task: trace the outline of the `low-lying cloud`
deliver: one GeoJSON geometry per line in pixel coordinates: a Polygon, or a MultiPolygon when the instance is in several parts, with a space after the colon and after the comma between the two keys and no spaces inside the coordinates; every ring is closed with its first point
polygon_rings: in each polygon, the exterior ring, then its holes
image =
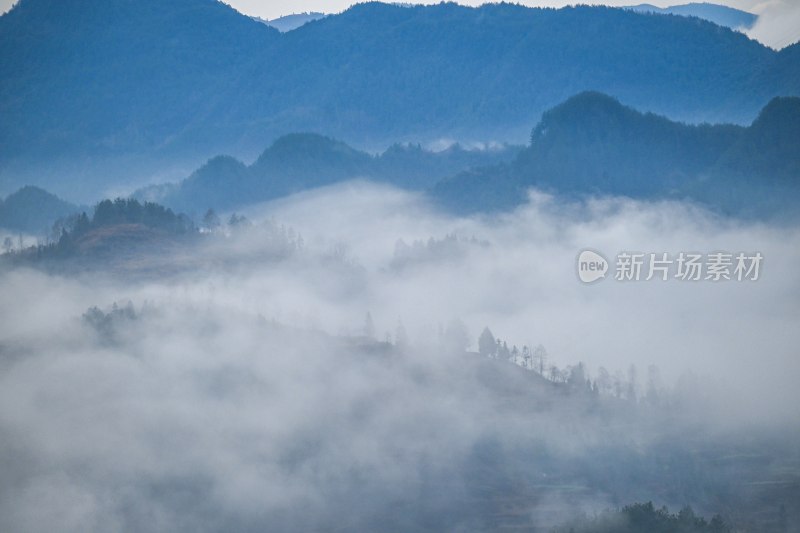
{"type": "Polygon", "coordinates": [[[184,271],[161,279],[51,275],[29,270],[3,272],[0,335],[0,530],[23,531],[210,531],[371,529],[380,523],[387,530],[492,529],[499,518],[480,490],[517,495],[531,524],[553,525],[566,509],[594,509],[664,496],[645,481],[624,483],[606,473],[661,439],[682,443],[680,429],[697,420],[648,421],[625,409],[552,392],[515,366],[460,352],[457,333],[463,328],[473,351],[484,325],[510,344],[547,347],[551,363],[564,367],[583,361],[593,377],[601,365],[613,373],[637,365],[643,394],[646,367],[657,364],[669,389],[689,370],[703,381],[708,404],[693,406],[705,430],[748,431],[750,425],[796,431],[798,347],[800,236],[798,229],[724,219],[687,204],[607,199],[567,204],[534,192],[530,203],[505,215],[463,218],[441,213],[416,194],[355,181],[247,210],[254,227],[215,239],[181,260],[184,271]],[[619,282],[609,279],[587,287],[577,279],[574,260],[585,247],[613,256],[624,249],[646,252],[761,252],[765,260],[757,282],[619,282]],[[389,340],[398,347],[364,339],[366,314],[370,312],[377,341],[389,340]],[[578,479],[586,486],[577,491],[563,489],[578,479]],[[589,451],[608,460],[589,462],[589,451]]]}

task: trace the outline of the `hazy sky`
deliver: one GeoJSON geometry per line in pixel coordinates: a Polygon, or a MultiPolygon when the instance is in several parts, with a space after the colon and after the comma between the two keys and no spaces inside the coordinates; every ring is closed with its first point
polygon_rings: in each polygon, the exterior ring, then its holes
{"type": "MultiPolygon", "coordinates": [[[[748,33],[753,37],[775,48],[781,48],[800,40],[800,2],[796,0],[716,0],[712,3],[722,4],[759,14],[761,18],[757,26],[748,33]]],[[[309,11],[318,11],[328,13],[338,12],[353,4],[352,0],[229,0],[229,4],[244,13],[270,19],[294,13],[309,11]]],[[[574,3],[568,0],[524,0],[519,3],[534,6],[546,6],[557,7],[574,3]]],[[[647,0],[648,2],[662,7],[687,3],[692,0],[647,0]]],[[[602,3],[608,5],[628,5],[642,3],[643,0],[608,0],[604,2],[584,2],[588,3],[602,3]]],[[[0,0],[0,10],[5,11],[17,0],[0,0]]],[[[486,2],[480,0],[460,0],[463,5],[479,5],[486,2]]],[[[426,1],[421,3],[436,3],[426,1]]]]}

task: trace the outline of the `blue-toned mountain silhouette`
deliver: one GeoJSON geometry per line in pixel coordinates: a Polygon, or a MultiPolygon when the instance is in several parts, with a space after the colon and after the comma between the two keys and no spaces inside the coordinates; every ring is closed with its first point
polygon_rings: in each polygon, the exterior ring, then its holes
{"type": "Polygon", "coordinates": [[[440,203],[460,212],[484,212],[513,208],[526,200],[528,190],[532,187],[562,196],[575,197],[615,195],[643,199],[688,199],[731,214],[761,216],[795,213],[800,193],[800,115],[800,97],[777,98],[770,102],[749,127],[726,125],[686,125],[657,115],[641,113],[606,95],[587,91],[546,112],[532,133],[530,145],[511,163],[464,172],[437,184],[432,193],[440,203]]]}
{"type": "Polygon", "coordinates": [[[511,146],[490,150],[467,150],[457,145],[436,154],[413,145],[395,145],[376,157],[334,139],[316,134],[292,134],[278,139],[250,166],[230,156],[215,157],[179,183],[146,188],[136,193],[139,198],[155,201],[197,216],[209,208],[229,210],[352,179],[364,179],[388,183],[404,189],[428,191],[439,204],[462,213],[487,212],[511,209],[526,201],[528,189],[534,188],[569,198],[592,196],[620,196],[647,200],[678,199],[699,202],[721,212],[746,216],[768,217],[795,212],[800,191],[800,97],[785,97],[772,100],[749,127],[733,125],[690,125],[636,110],[603,93],[584,92],[547,111],[533,130],[526,149],[511,146]]]}
{"type": "Polygon", "coordinates": [[[267,201],[311,189],[354,179],[363,179],[386,183],[409,190],[427,190],[441,179],[472,168],[497,165],[514,159],[523,147],[507,146],[484,149],[467,149],[456,144],[436,153],[418,145],[396,144],[376,156],[353,148],[340,141],[317,134],[304,133],[283,136],[267,148],[253,164],[248,166],[231,156],[218,156],[211,159],[185,179],[177,183],[145,188],[136,193],[136,197],[161,203],[196,216],[211,208],[218,210],[234,209],[253,203],[267,201]]]}
{"type": "Polygon", "coordinates": [[[257,19],[282,32],[287,32],[299,28],[307,23],[324,17],[325,15],[319,12],[304,12],[306,13],[293,14],[280,17],[275,19],[269,20],[257,19]]]}
{"type": "Polygon", "coordinates": [[[736,30],[744,30],[752,28],[758,19],[757,15],[741,10],[722,5],[707,3],[690,3],[662,8],[649,4],[641,4],[627,8],[638,12],[696,17],[736,30]]]}
{"type": "Polygon", "coordinates": [[[31,186],[26,186],[8,196],[4,199],[0,198],[0,228],[8,230],[39,235],[49,235],[53,224],[57,219],[71,215],[78,211],[80,207],[64,201],[52,194],[39,188],[31,186]]]}
{"type": "Polygon", "coordinates": [[[602,91],[638,108],[684,121],[750,123],[774,96],[800,94],[800,68],[795,47],[778,52],[733,31],[693,17],[656,16],[605,7],[529,8],[507,3],[474,8],[448,4],[409,7],[367,2],[284,34],[215,0],[85,0],[81,2],[22,0],[0,20],[0,170],[0,192],[8,192],[30,182],[63,194],[93,191],[114,180],[142,178],[178,161],[198,162],[221,152],[249,159],[280,136],[297,131],[317,131],[363,148],[378,149],[397,141],[425,142],[441,138],[522,142],[545,110],[584,90],[602,91]]]}

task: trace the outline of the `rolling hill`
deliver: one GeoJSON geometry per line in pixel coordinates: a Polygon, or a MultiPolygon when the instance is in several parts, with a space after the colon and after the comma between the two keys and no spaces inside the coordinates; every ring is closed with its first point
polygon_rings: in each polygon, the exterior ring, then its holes
{"type": "Polygon", "coordinates": [[[5,198],[0,200],[0,228],[8,230],[40,235],[48,235],[55,221],[60,218],[77,212],[79,207],[63,200],[52,194],[39,188],[31,186],[26,186],[5,198]]]}
{"type": "Polygon", "coordinates": [[[604,94],[588,92],[576,96],[547,112],[532,133],[530,145],[510,164],[468,171],[440,182],[431,192],[440,203],[458,211],[479,212],[511,208],[525,201],[527,190],[532,187],[569,197],[614,195],[645,199],[688,199],[737,215],[768,216],[777,213],[796,212],[796,203],[800,195],[800,156],[795,147],[800,144],[800,98],[777,98],[768,104],[749,127],[729,125],[686,125],[656,115],[637,111],[604,94]]]}
{"type": "Polygon", "coordinates": [[[230,156],[218,156],[211,159],[185,179],[177,183],[144,188],[135,193],[136,197],[158,202],[178,210],[199,216],[209,208],[228,210],[351,179],[363,178],[392,184],[399,187],[412,190],[427,190],[439,180],[470,168],[494,165],[512,160],[522,147],[510,146],[482,149],[466,149],[456,144],[443,151],[433,152],[416,145],[396,144],[376,156],[355,149],[340,141],[316,134],[305,133],[283,136],[266,149],[250,167],[230,156]]]}
{"type": "Polygon", "coordinates": [[[287,32],[298,28],[309,22],[325,17],[324,13],[316,12],[306,12],[303,13],[288,15],[274,19],[268,20],[263,20],[264,23],[282,32],[287,32]]]}

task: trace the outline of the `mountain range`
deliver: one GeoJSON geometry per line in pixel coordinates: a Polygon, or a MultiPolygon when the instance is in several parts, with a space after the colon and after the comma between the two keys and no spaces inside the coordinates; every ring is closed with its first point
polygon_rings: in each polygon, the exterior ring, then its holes
{"type": "MultiPolygon", "coordinates": [[[[423,149],[420,145],[396,144],[376,156],[354,148],[341,141],[317,134],[290,134],[275,141],[250,166],[231,156],[216,156],[180,181],[141,188],[132,195],[139,200],[158,203],[200,220],[208,208],[224,213],[316,188],[354,179],[378,181],[404,189],[424,192],[438,205],[461,214],[486,213],[509,210],[525,202],[532,187],[564,199],[611,196],[650,200],[689,200],[721,213],[765,219],[796,216],[800,183],[800,97],[782,97],[771,100],[749,127],[733,125],[689,125],[628,107],[609,95],[586,91],[547,111],[532,131],[529,145],[467,149],[456,144],[438,153],[423,149]]],[[[54,221],[80,209],[38,188],[28,186],[0,201],[0,228],[47,235],[54,221]]]]}
{"type": "Polygon", "coordinates": [[[726,6],[708,3],[690,3],[679,5],[662,8],[649,4],[642,4],[626,8],[639,12],[667,15],[692,16],[735,30],[744,30],[751,29],[758,19],[757,15],[741,10],[726,6]]]}
{"type": "MultiPolygon", "coordinates": [[[[752,28],[758,19],[757,15],[741,10],[722,5],[707,3],[692,3],[661,8],[650,4],[643,4],[625,7],[638,12],[660,14],[669,14],[683,16],[693,16],[735,30],[744,30],[752,28]]],[[[306,12],[292,14],[269,20],[265,20],[258,17],[256,19],[282,32],[287,32],[298,28],[309,22],[323,18],[326,14],[319,12],[306,12]]],[[[411,7],[413,4],[406,4],[405,7],[411,7]]]]}
{"type": "Polygon", "coordinates": [[[248,161],[283,134],[312,130],[373,151],[397,142],[430,142],[441,138],[522,142],[544,111],[585,90],[601,91],[640,109],[691,123],[716,122],[750,123],[773,97],[800,94],[798,44],[777,52],[737,32],[694,17],[657,16],[604,7],[531,8],[510,4],[488,4],[476,9],[450,3],[408,7],[370,2],[309,23],[284,34],[215,0],[85,0],[77,3],[54,0],[22,0],[0,20],[0,156],[0,192],[9,192],[25,184],[40,185],[74,201],[85,201],[122,183],[162,181],[169,168],[183,174],[214,154],[227,153],[248,161]]]}
{"type": "Polygon", "coordinates": [[[527,200],[527,191],[534,188],[566,198],[584,198],[590,196],[620,196],[646,200],[680,199],[696,202],[723,213],[764,218],[793,213],[800,198],[800,102],[800,97],[773,98],[751,125],[690,125],[635,109],[608,95],[586,91],[547,111],[533,129],[527,147],[506,146],[472,151],[456,145],[438,153],[425,150],[418,145],[394,145],[376,157],[336,140],[316,134],[292,134],[277,140],[250,167],[230,156],[215,157],[179,183],[144,188],[135,194],[140,199],[155,201],[198,217],[207,209],[230,210],[351,179],[369,179],[409,190],[426,191],[438,204],[460,213],[482,213],[512,209],[527,200]]]}
{"type": "Polygon", "coordinates": [[[360,178],[387,183],[409,190],[427,190],[443,179],[469,169],[506,163],[514,159],[523,147],[508,145],[469,150],[457,144],[436,153],[418,145],[395,144],[380,154],[374,155],[355,149],[340,141],[319,134],[302,134],[291,134],[280,138],[264,151],[254,163],[249,166],[230,156],[216,156],[185,179],[177,183],[146,187],[134,193],[134,197],[162,204],[197,217],[210,208],[223,211],[278,198],[294,193],[347,180],[360,178]]]}

